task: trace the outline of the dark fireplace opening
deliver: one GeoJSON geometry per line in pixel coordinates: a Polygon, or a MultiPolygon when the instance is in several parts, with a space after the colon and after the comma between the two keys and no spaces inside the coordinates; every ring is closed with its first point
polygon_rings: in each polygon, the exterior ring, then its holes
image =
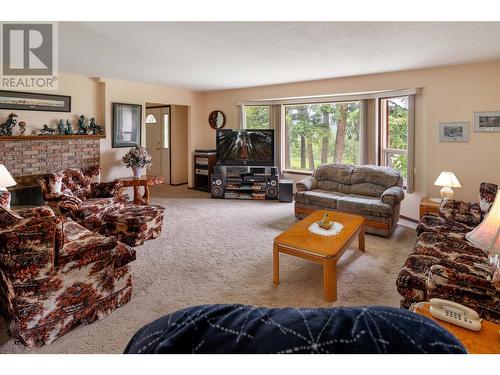
{"type": "Polygon", "coordinates": [[[11,201],[10,205],[14,208],[17,206],[39,206],[44,204],[44,202],[40,186],[37,184],[32,184],[28,185],[17,185],[12,187],[8,189],[11,194],[11,201]]]}

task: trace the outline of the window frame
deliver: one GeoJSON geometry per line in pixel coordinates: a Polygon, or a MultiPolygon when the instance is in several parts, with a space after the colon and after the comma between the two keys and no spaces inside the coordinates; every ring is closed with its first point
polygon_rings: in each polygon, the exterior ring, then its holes
{"type": "Polygon", "coordinates": [[[367,140],[362,140],[362,136],[366,137],[366,133],[362,130],[363,126],[364,108],[362,99],[354,99],[350,98],[345,100],[323,101],[310,102],[312,101],[298,102],[282,103],[282,113],[281,130],[282,136],[280,140],[282,148],[282,160],[280,168],[284,173],[302,175],[312,175],[317,167],[312,170],[300,170],[286,168],[286,161],[284,156],[285,150],[286,118],[286,106],[315,105],[321,105],[330,104],[332,105],[344,103],[358,103],[360,112],[359,127],[358,156],[359,161],[361,164],[363,157],[363,148],[367,140]]]}
{"type": "MultiPolygon", "coordinates": [[[[241,108],[242,123],[241,126],[242,129],[248,129],[247,127],[247,123],[246,108],[249,107],[267,107],[268,109],[268,127],[262,129],[272,129],[271,120],[271,104],[264,103],[262,104],[250,104],[242,105],[241,108]]],[[[256,128],[252,128],[250,129],[254,129],[256,128]]]]}
{"type": "Polygon", "coordinates": [[[413,193],[414,175],[414,151],[415,97],[415,92],[403,95],[391,95],[377,98],[376,104],[378,113],[376,117],[377,122],[376,131],[377,129],[376,146],[376,161],[378,166],[387,166],[385,162],[385,154],[387,151],[391,152],[391,150],[398,153],[402,150],[396,149],[384,148],[384,137],[388,137],[388,129],[384,129],[384,122],[388,126],[388,114],[382,103],[385,99],[387,102],[391,99],[407,97],[408,101],[407,147],[405,153],[407,156],[407,170],[406,177],[403,176],[403,189],[407,191],[407,193],[413,193]],[[386,119],[384,120],[384,114],[386,119]]]}

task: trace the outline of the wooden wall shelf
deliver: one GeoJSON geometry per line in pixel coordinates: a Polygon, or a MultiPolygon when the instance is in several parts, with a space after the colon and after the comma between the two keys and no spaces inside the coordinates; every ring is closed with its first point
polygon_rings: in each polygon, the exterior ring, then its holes
{"type": "Polygon", "coordinates": [[[102,139],[106,138],[106,135],[79,135],[73,134],[75,135],[37,135],[15,136],[0,136],[0,141],[19,141],[40,140],[60,140],[83,139],[102,139]]]}

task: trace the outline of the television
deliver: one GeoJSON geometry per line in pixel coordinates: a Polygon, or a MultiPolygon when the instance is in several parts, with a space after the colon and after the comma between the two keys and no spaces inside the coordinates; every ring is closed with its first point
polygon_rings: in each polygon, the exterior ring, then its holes
{"type": "Polygon", "coordinates": [[[218,164],[225,165],[246,165],[269,166],[274,166],[274,130],[270,129],[255,130],[249,129],[218,129],[216,133],[217,154],[218,164]]]}

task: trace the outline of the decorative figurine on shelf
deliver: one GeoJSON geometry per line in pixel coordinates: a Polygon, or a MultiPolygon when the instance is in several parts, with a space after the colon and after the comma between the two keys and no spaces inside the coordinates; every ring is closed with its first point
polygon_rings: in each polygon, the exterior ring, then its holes
{"type": "Polygon", "coordinates": [[[76,133],[81,135],[83,134],[87,134],[87,127],[85,124],[85,119],[84,115],[80,115],[78,122],[78,129],[76,133]]]}
{"type": "Polygon", "coordinates": [[[0,124],[0,136],[12,136],[12,131],[17,122],[16,117],[18,116],[14,113],[10,113],[7,118],[5,122],[2,124],[0,124]]]}
{"type": "Polygon", "coordinates": [[[58,123],[57,130],[58,130],[58,134],[60,135],[64,135],[65,133],[65,124],[63,120],[64,119],[60,119],[58,123]]]}
{"type": "Polygon", "coordinates": [[[73,135],[73,128],[71,122],[68,120],[66,120],[65,133],[67,135],[73,135]]]}
{"type": "Polygon", "coordinates": [[[322,228],[327,230],[331,229],[334,223],[334,222],[330,220],[329,214],[325,212],[323,217],[322,220],[318,221],[317,224],[322,228]]]}
{"type": "Polygon", "coordinates": [[[26,123],[25,121],[21,121],[18,123],[19,129],[19,134],[17,135],[22,136],[23,136],[26,129],[26,123]]]}
{"type": "Polygon", "coordinates": [[[94,135],[99,135],[103,134],[104,127],[99,125],[95,123],[95,119],[93,116],[89,121],[89,129],[92,133],[94,135]]]}
{"type": "Polygon", "coordinates": [[[39,135],[53,135],[56,130],[56,129],[49,128],[47,124],[44,124],[42,129],[40,131],[39,135]]]}

